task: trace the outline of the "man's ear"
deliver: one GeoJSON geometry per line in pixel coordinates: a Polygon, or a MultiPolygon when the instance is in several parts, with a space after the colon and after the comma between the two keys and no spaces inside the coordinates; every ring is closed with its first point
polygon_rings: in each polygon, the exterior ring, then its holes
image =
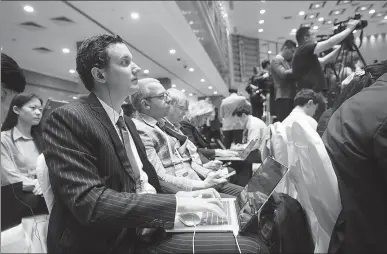
{"type": "Polygon", "coordinates": [[[139,104],[141,104],[143,108],[148,109],[150,109],[150,104],[149,103],[146,99],[142,99],[141,103],[139,104]]]}
{"type": "Polygon", "coordinates": [[[96,67],[94,67],[91,69],[91,73],[94,79],[99,82],[102,83],[106,83],[106,80],[104,72],[100,69],[96,67]]]}
{"type": "Polygon", "coordinates": [[[313,100],[309,100],[307,104],[308,107],[310,107],[314,105],[314,104],[313,100]]]}

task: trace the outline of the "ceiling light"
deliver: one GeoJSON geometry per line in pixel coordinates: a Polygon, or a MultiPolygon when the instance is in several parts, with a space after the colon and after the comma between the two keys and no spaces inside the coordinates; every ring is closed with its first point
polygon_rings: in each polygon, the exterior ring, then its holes
{"type": "Polygon", "coordinates": [[[71,51],[67,48],[63,48],[62,51],[64,53],[69,53],[71,51]]]}
{"type": "Polygon", "coordinates": [[[363,11],[367,9],[367,8],[363,6],[364,7],[361,7],[362,12],[363,11]]]}
{"type": "Polygon", "coordinates": [[[273,51],[268,51],[268,54],[271,54],[272,52],[273,51]]]}
{"type": "Polygon", "coordinates": [[[205,82],[205,79],[202,79],[199,81],[204,82],[205,82]]]}
{"type": "Polygon", "coordinates": [[[74,74],[75,72],[75,70],[71,69],[70,68],[69,73],[74,74]]]}
{"type": "Polygon", "coordinates": [[[328,23],[326,24],[331,24],[333,22],[330,20],[326,22],[328,23]]]}
{"type": "Polygon", "coordinates": [[[184,93],[185,91],[185,89],[180,90],[184,93]]]}
{"type": "Polygon", "coordinates": [[[375,13],[375,10],[373,9],[368,12],[371,14],[375,13]]]}
{"type": "Polygon", "coordinates": [[[71,97],[74,99],[78,99],[79,98],[75,96],[71,97]]]}
{"type": "Polygon", "coordinates": [[[146,69],[142,72],[144,72],[144,74],[148,74],[149,72],[150,71],[146,69]]]}
{"type": "Polygon", "coordinates": [[[189,21],[189,24],[192,25],[194,24],[194,21],[189,21]]]}
{"type": "Polygon", "coordinates": [[[313,15],[309,15],[309,18],[312,19],[316,16],[313,15]]]}
{"type": "Polygon", "coordinates": [[[219,92],[215,91],[212,93],[216,95],[216,94],[219,92]]]}
{"type": "Polygon", "coordinates": [[[194,71],[194,68],[189,68],[189,71],[192,72],[194,71]]]}
{"type": "Polygon", "coordinates": [[[300,11],[299,14],[300,16],[305,15],[305,12],[304,11],[300,11]]]}
{"type": "Polygon", "coordinates": [[[264,20],[261,20],[260,19],[259,24],[263,24],[264,22],[264,20]]]}
{"type": "Polygon", "coordinates": [[[266,11],[267,10],[264,9],[260,10],[260,14],[264,14],[266,11]]]}
{"type": "Polygon", "coordinates": [[[383,18],[387,20],[387,16],[386,16],[383,18]]]}
{"type": "Polygon", "coordinates": [[[335,11],[335,14],[338,14],[336,15],[340,14],[340,11],[335,11]]]}
{"type": "Polygon", "coordinates": [[[263,32],[263,29],[261,28],[257,31],[259,32],[263,32]]]}
{"type": "Polygon", "coordinates": [[[174,88],[177,86],[174,84],[171,85],[173,89],[174,88]]]}
{"type": "Polygon", "coordinates": [[[193,96],[193,94],[191,93],[189,93],[189,96],[193,96]]]}
{"type": "Polygon", "coordinates": [[[321,17],[317,20],[321,22],[325,19],[322,17],[321,17]]]}
{"type": "Polygon", "coordinates": [[[376,17],[377,15],[378,17],[382,16],[382,13],[377,13],[376,17]]]}
{"type": "Polygon", "coordinates": [[[208,86],[208,90],[209,88],[211,91],[212,87],[213,86],[208,86]]]}
{"type": "Polygon", "coordinates": [[[317,4],[316,3],[315,8],[319,8],[320,6],[321,5],[317,4]]]}
{"type": "Polygon", "coordinates": [[[171,54],[175,54],[176,52],[176,50],[174,49],[170,49],[169,53],[171,54]]]}
{"type": "Polygon", "coordinates": [[[129,15],[131,15],[131,18],[135,20],[139,18],[139,14],[137,12],[133,12],[129,15]]]}
{"type": "Polygon", "coordinates": [[[227,12],[226,14],[225,12],[223,15],[224,18],[227,18],[228,16],[227,12]]]}
{"type": "Polygon", "coordinates": [[[292,29],[291,32],[294,33],[298,30],[296,29],[292,29]]]}
{"type": "Polygon", "coordinates": [[[24,7],[24,11],[29,12],[30,12],[30,13],[34,11],[33,7],[28,5],[25,5],[24,7]]]}
{"type": "Polygon", "coordinates": [[[318,29],[318,26],[313,26],[313,29],[316,30],[318,29]]]}

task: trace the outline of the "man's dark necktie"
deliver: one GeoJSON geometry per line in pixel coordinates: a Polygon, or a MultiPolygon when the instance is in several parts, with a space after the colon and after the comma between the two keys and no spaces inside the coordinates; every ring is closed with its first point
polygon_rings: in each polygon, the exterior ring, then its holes
{"type": "Polygon", "coordinates": [[[180,145],[182,145],[186,142],[187,138],[187,136],[181,134],[175,131],[169,127],[162,123],[158,122],[157,125],[160,129],[169,135],[177,139],[180,143],[180,145]]]}
{"type": "Polygon", "coordinates": [[[127,129],[126,125],[122,117],[123,116],[120,116],[116,124],[118,126],[124,146],[126,150],[128,158],[134,174],[134,176],[136,183],[136,188],[141,188],[142,185],[140,181],[140,169],[138,164],[135,158],[130,142],[129,133],[127,129]]]}

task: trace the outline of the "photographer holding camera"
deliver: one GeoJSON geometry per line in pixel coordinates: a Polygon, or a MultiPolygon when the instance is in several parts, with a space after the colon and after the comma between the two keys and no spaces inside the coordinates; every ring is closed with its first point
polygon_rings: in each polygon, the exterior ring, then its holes
{"type": "MultiPolygon", "coordinates": [[[[339,52],[340,46],[335,46],[340,43],[349,36],[359,23],[361,20],[349,20],[346,29],[339,33],[334,35],[325,41],[317,42],[316,37],[313,31],[311,31],[309,27],[303,27],[299,28],[296,34],[296,39],[299,45],[294,55],[292,67],[293,69],[293,74],[296,78],[298,90],[303,89],[310,89],[323,94],[327,89],[324,76],[323,67],[325,64],[334,60],[339,52]],[[322,58],[317,57],[319,54],[333,47],[337,48],[322,58]]],[[[314,117],[317,121],[325,109],[325,104],[319,106],[314,117]]]]}

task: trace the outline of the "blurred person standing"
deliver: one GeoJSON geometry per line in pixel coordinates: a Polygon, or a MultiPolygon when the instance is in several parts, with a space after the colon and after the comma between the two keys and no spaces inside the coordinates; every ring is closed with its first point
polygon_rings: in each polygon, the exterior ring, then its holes
{"type": "Polygon", "coordinates": [[[219,118],[222,124],[222,132],[224,136],[224,140],[223,141],[224,145],[227,149],[230,148],[232,142],[241,142],[242,138],[243,127],[232,114],[237,107],[240,102],[246,100],[246,98],[237,94],[237,89],[229,89],[230,95],[226,98],[222,100],[219,113],[219,118]]]}
{"type": "MultiPolygon", "coordinates": [[[[296,38],[299,45],[294,55],[292,67],[293,67],[293,73],[296,79],[298,89],[311,89],[324,95],[327,89],[323,69],[326,63],[330,62],[336,59],[336,57],[339,52],[340,47],[335,45],[339,44],[349,35],[350,35],[360,21],[358,20],[349,20],[346,29],[339,33],[334,35],[325,41],[317,42],[315,34],[309,27],[300,27],[296,33],[296,38]],[[337,48],[322,58],[317,57],[319,54],[334,47],[337,48]]],[[[325,110],[325,102],[317,108],[314,118],[318,120],[321,115],[325,110]]]]}
{"type": "Polygon", "coordinates": [[[1,53],[1,112],[1,123],[3,123],[7,114],[10,104],[12,100],[16,94],[24,92],[26,84],[26,80],[22,70],[15,61],[14,59],[3,53],[1,53]]]}
{"type": "Polygon", "coordinates": [[[294,81],[292,72],[291,63],[294,53],[296,49],[296,43],[291,40],[286,40],[283,45],[280,53],[273,58],[271,62],[271,69],[272,77],[274,82],[275,96],[276,112],[277,120],[281,122],[289,115],[293,108],[293,100],[296,93],[296,86],[294,81]]]}

